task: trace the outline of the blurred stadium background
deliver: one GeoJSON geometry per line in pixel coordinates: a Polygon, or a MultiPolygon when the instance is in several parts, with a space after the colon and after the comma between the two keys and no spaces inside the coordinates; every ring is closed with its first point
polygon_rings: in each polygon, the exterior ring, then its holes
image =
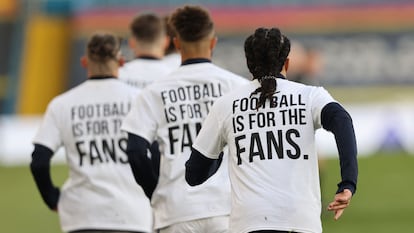
{"type": "MultiPolygon", "coordinates": [[[[333,223],[330,217],[324,216],[325,232],[410,232],[414,227],[411,219],[414,214],[414,202],[407,196],[413,192],[411,183],[414,178],[414,122],[414,1],[384,0],[208,0],[203,1],[161,0],[0,0],[0,194],[0,232],[59,232],[57,217],[48,211],[40,199],[27,167],[32,149],[31,140],[48,103],[53,97],[85,80],[86,74],[79,64],[79,57],[83,55],[85,43],[89,35],[96,30],[112,30],[127,39],[129,22],[134,15],[143,11],[152,11],[164,15],[184,4],[199,4],[209,9],[215,22],[219,41],[214,53],[214,62],[234,72],[249,78],[245,63],[243,48],[244,39],[258,27],[278,27],[295,42],[292,51],[292,66],[288,73],[289,78],[324,86],[349,110],[354,120],[361,162],[361,177],[359,194],[341,222],[333,223]]],[[[323,131],[317,131],[319,149],[322,156],[327,157],[327,169],[323,173],[323,184],[330,188],[324,191],[330,200],[339,176],[335,144],[332,135],[323,131]]],[[[54,159],[57,182],[63,181],[67,171],[63,164],[63,154],[61,151],[54,159]]],[[[123,50],[127,59],[133,59],[125,44],[123,50]]]]}

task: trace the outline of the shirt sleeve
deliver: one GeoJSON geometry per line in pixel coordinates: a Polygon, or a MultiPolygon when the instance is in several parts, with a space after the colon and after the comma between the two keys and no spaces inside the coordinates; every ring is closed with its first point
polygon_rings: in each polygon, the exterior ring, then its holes
{"type": "Polygon", "coordinates": [[[215,174],[215,173],[219,168],[221,164],[223,157],[223,153],[221,153],[218,159],[211,159],[206,157],[199,152],[195,149],[193,149],[190,157],[185,164],[186,169],[185,174],[185,178],[187,182],[190,186],[195,186],[203,183],[210,177],[215,174]]]}
{"type": "Polygon", "coordinates": [[[131,167],[134,177],[136,181],[143,189],[147,197],[151,199],[153,193],[156,187],[158,180],[158,171],[154,167],[154,162],[151,157],[150,159],[147,153],[151,146],[156,146],[151,144],[143,138],[133,134],[129,133],[128,138],[127,152],[129,163],[131,167]]]}
{"type": "Polygon", "coordinates": [[[321,128],[321,114],[323,107],[332,102],[336,102],[332,96],[328,93],[325,88],[321,87],[311,87],[315,89],[311,92],[311,108],[314,125],[314,128],[317,129],[321,128]]]}
{"type": "Polygon", "coordinates": [[[337,193],[342,192],[345,188],[348,189],[353,193],[355,193],[357,185],[358,172],[357,151],[357,147],[355,135],[351,116],[349,114],[342,106],[337,103],[330,103],[323,108],[321,116],[323,128],[333,133],[335,137],[336,142],[339,155],[340,162],[341,176],[342,180],[338,185],[337,193]]]}
{"type": "Polygon", "coordinates": [[[123,121],[121,129],[127,132],[141,137],[151,143],[155,140],[156,132],[158,125],[156,120],[160,117],[153,113],[153,109],[152,107],[155,103],[151,99],[150,93],[147,91],[141,91],[137,96],[134,101],[132,101],[130,110],[126,117],[123,121]]]}
{"type": "Polygon", "coordinates": [[[200,131],[192,147],[208,158],[215,159],[219,158],[219,155],[223,149],[223,147],[227,144],[224,139],[223,131],[223,123],[220,119],[224,119],[224,117],[220,117],[219,113],[223,112],[220,104],[216,101],[204,122],[200,131]]]}
{"type": "Polygon", "coordinates": [[[50,171],[50,161],[53,155],[53,151],[46,147],[35,143],[35,148],[32,154],[32,160],[30,164],[30,168],[34,179],[38,189],[44,201],[49,208],[53,210],[57,210],[57,206],[60,194],[59,188],[54,186],[51,176],[50,171]]]}
{"type": "Polygon", "coordinates": [[[59,123],[59,106],[56,100],[52,100],[52,102],[48,106],[39,128],[33,140],[33,143],[42,145],[48,148],[54,152],[62,145],[62,139],[60,134],[59,123]]]}

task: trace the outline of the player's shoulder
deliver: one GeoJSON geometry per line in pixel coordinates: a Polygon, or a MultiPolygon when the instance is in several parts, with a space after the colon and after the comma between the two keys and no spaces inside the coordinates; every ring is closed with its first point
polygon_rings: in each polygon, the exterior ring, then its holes
{"type": "Polygon", "coordinates": [[[142,73],[142,69],[146,67],[145,66],[146,64],[140,59],[136,59],[129,61],[122,65],[119,69],[119,71],[120,75],[125,74],[134,73],[138,71],[141,71],[142,73]]]}
{"type": "Polygon", "coordinates": [[[208,64],[205,69],[206,69],[202,76],[204,76],[208,78],[208,80],[212,81],[214,80],[219,82],[223,84],[225,84],[225,86],[231,90],[240,86],[248,83],[250,81],[249,80],[233,72],[221,67],[211,63],[208,64]]]}
{"type": "Polygon", "coordinates": [[[141,62],[140,62],[136,60],[132,60],[122,65],[119,69],[119,76],[121,79],[128,76],[133,75],[133,74],[139,72],[137,71],[142,72],[141,70],[144,68],[141,62]]]}
{"type": "Polygon", "coordinates": [[[50,101],[49,105],[54,105],[67,102],[74,94],[75,96],[77,92],[81,91],[84,87],[86,83],[86,81],[83,81],[83,82],[71,88],[56,96],[50,101]]]}
{"type": "Polygon", "coordinates": [[[123,64],[120,68],[120,70],[124,70],[133,69],[133,68],[138,66],[138,67],[142,65],[143,64],[141,60],[139,59],[135,59],[131,60],[123,64]]]}
{"type": "Polygon", "coordinates": [[[213,64],[212,63],[212,67],[214,67],[216,69],[217,73],[221,73],[223,75],[227,78],[238,80],[238,81],[243,80],[242,82],[246,82],[247,84],[247,79],[231,71],[217,65],[213,64]]]}
{"type": "Polygon", "coordinates": [[[299,94],[303,96],[306,96],[311,99],[316,98],[331,98],[331,95],[325,87],[318,85],[313,85],[300,83],[284,79],[280,79],[282,80],[278,80],[278,86],[277,88],[283,92],[291,93],[295,93],[299,94]]]}
{"type": "Polygon", "coordinates": [[[108,95],[130,95],[135,94],[139,91],[137,89],[116,78],[109,78],[111,79],[99,80],[87,80],[54,97],[54,102],[63,102],[70,101],[82,96],[89,95],[93,95],[95,90],[109,90],[108,95]]]}
{"type": "Polygon", "coordinates": [[[56,96],[51,99],[47,106],[48,111],[59,112],[66,106],[73,101],[71,101],[72,97],[79,85],[78,85],[56,96]]]}
{"type": "Polygon", "coordinates": [[[324,87],[312,85],[301,83],[286,79],[277,79],[277,85],[291,91],[293,90],[307,92],[311,92],[319,89],[324,87]]]}
{"type": "Polygon", "coordinates": [[[252,83],[250,82],[246,85],[240,86],[234,89],[215,100],[213,107],[211,111],[216,117],[218,119],[228,119],[232,114],[234,102],[240,99],[247,98],[249,98],[250,94],[255,90],[252,83]]]}
{"type": "Polygon", "coordinates": [[[250,96],[251,93],[258,88],[258,85],[254,82],[256,81],[250,81],[246,80],[246,84],[245,85],[241,85],[233,89],[227,93],[226,93],[215,102],[217,102],[221,105],[226,106],[232,103],[234,100],[239,99],[250,96]]]}

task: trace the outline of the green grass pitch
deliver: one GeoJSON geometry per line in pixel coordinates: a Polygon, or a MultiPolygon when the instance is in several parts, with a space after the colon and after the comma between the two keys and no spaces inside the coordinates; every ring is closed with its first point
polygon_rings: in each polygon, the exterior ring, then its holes
{"type": "MultiPolygon", "coordinates": [[[[378,233],[401,232],[411,232],[414,226],[412,219],[414,215],[414,203],[412,196],[414,189],[412,183],[414,179],[414,156],[410,156],[403,153],[383,153],[376,155],[359,159],[359,184],[357,192],[352,200],[349,208],[345,210],[344,215],[337,221],[333,221],[333,213],[324,210],[322,214],[324,233],[360,233],[373,232],[378,233]]],[[[49,211],[42,201],[33,181],[28,167],[0,167],[0,232],[15,233],[50,233],[61,232],[57,215],[53,212],[49,211]]],[[[326,161],[322,174],[322,186],[324,207],[333,198],[340,175],[338,160],[331,159],[326,161]]],[[[68,171],[64,165],[52,165],[53,180],[58,184],[62,184],[68,171]]]]}

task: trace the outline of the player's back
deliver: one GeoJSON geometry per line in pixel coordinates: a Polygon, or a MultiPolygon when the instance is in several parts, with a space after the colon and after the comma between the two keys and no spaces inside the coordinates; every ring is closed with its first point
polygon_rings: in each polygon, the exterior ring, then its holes
{"type": "MultiPolygon", "coordinates": [[[[151,141],[155,136],[160,144],[160,151],[162,151],[159,181],[152,197],[152,203],[155,214],[155,228],[163,227],[175,222],[229,214],[230,210],[230,189],[227,171],[227,163],[226,159],[209,181],[197,187],[191,187],[187,185],[184,176],[185,169],[184,165],[191,152],[191,147],[203,122],[215,100],[236,87],[247,83],[246,79],[225,70],[209,62],[204,62],[183,65],[163,79],[155,82],[142,92],[142,96],[145,100],[147,106],[151,106],[150,118],[156,119],[157,129],[156,133],[143,129],[139,131],[141,136],[151,141]],[[182,207],[185,202],[187,207],[182,207]]],[[[144,126],[146,120],[140,121],[144,126]]]]}
{"type": "MultiPolygon", "coordinates": [[[[158,129],[162,131],[167,130],[174,125],[191,124],[200,123],[204,120],[215,100],[239,86],[249,83],[247,80],[237,75],[208,62],[195,63],[197,64],[183,65],[169,75],[155,82],[142,93],[156,103],[153,111],[163,117],[157,117],[158,129]]],[[[171,140],[163,141],[170,148],[164,148],[164,155],[172,156],[176,156],[181,153],[181,145],[182,139],[178,138],[179,141],[171,140]]],[[[190,141],[195,138],[189,138],[190,141]]],[[[176,133],[170,132],[174,135],[176,133]]]]}
{"type": "MultiPolygon", "coordinates": [[[[131,229],[148,232],[152,229],[152,217],[150,205],[141,188],[136,184],[130,169],[126,153],[127,137],[126,133],[120,130],[121,124],[130,107],[130,101],[136,94],[136,89],[114,78],[106,78],[99,79],[91,78],[78,86],[57,97],[50,104],[47,110],[52,113],[54,124],[58,126],[61,142],[52,143],[47,146],[53,149],[62,144],[66,151],[67,162],[70,168],[70,177],[63,186],[59,202],[59,213],[61,220],[62,228],[66,230],[96,227],[104,229],[131,229]]],[[[47,141],[44,135],[37,135],[35,142],[47,141]]]]}
{"type": "Polygon", "coordinates": [[[234,232],[244,232],[250,226],[258,225],[272,227],[272,224],[283,226],[287,229],[300,229],[304,231],[319,231],[320,197],[319,193],[318,162],[315,146],[315,130],[320,127],[320,118],[321,110],[326,104],[334,101],[330,95],[321,87],[308,86],[283,79],[277,79],[277,87],[272,101],[266,100],[264,107],[256,108],[259,101],[259,94],[250,95],[261,86],[257,80],[252,81],[247,85],[237,89],[217,101],[213,114],[222,121],[217,127],[223,127],[224,137],[228,143],[230,151],[229,163],[230,175],[232,182],[232,196],[233,210],[231,216],[234,232]],[[268,216],[266,220],[256,216],[268,216]],[[278,213],[274,210],[285,210],[278,213]],[[293,223],[297,225],[288,225],[293,223]]]}
{"type": "Polygon", "coordinates": [[[154,58],[149,57],[147,58],[137,58],[128,62],[121,67],[119,71],[119,79],[125,82],[130,85],[140,89],[142,89],[156,80],[162,78],[168,74],[173,70],[173,67],[168,65],[162,60],[154,58]]]}

